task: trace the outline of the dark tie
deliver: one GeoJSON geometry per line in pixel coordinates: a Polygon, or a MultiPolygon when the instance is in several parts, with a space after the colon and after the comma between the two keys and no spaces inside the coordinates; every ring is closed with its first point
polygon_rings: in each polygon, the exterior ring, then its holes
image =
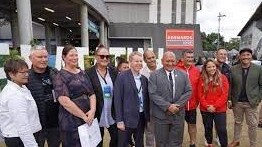
{"type": "Polygon", "coordinates": [[[169,75],[169,80],[171,88],[172,94],[173,96],[173,83],[172,72],[170,72],[169,75]]]}

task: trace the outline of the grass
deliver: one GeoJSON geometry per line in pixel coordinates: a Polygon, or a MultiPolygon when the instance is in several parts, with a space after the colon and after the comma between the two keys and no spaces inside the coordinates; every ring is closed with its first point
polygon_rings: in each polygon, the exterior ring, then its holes
{"type": "MultiPolygon", "coordinates": [[[[204,129],[202,121],[202,118],[199,112],[198,111],[197,127],[198,125],[197,142],[196,146],[199,147],[203,147],[205,139],[204,138],[204,129]]],[[[233,137],[233,132],[234,122],[232,110],[228,110],[227,113],[227,121],[228,139],[229,143],[232,141],[233,137]]],[[[242,130],[242,134],[241,138],[240,147],[247,147],[249,146],[249,142],[247,130],[247,125],[244,123],[247,121],[244,121],[242,130]]],[[[189,145],[189,137],[187,131],[187,125],[185,125],[184,138],[183,147],[188,147],[189,145]]],[[[262,143],[262,139],[260,139],[262,135],[262,129],[260,128],[258,128],[257,133],[257,146],[261,145],[262,143]]],[[[108,134],[108,132],[106,132],[105,135],[104,140],[105,138],[104,147],[108,147],[108,142],[110,138],[108,134]]],[[[0,147],[5,147],[5,145],[0,143],[0,147]]],[[[214,145],[216,145],[215,142],[214,145]]],[[[258,108],[260,108],[259,106],[258,108]]]]}

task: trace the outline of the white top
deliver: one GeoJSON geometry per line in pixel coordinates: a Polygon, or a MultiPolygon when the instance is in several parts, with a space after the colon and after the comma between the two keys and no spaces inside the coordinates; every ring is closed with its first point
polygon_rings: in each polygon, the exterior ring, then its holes
{"type": "MultiPolygon", "coordinates": [[[[141,69],[140,73],[143,75],[148,79],[149,79],[150,75],[153,71],[152,71],[147,67],[149,66],[145,66],[141,69]]],[[[157,64],[157,66],[156,70],[161,68],[162,67],[157,64]]]]}
{"type": "Polygon", "coordinates": [[[32,96],[30,91],[23,85],[23,87],[18,86],[17,84],[11,81],[8,81],[6,86],[3,89],[0,95],[0,128],[4,137],[20,137],[25,147],[37,147],[38,145],[34,137],[33,133],[35,133],[41,130],[42,128],[39,120],[39,116],[37,108],[35,101],[32,96]]]}

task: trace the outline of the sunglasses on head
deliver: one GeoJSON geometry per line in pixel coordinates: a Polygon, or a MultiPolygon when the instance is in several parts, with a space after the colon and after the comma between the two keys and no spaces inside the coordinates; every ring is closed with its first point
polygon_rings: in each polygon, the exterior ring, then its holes
{"type": "Polygon", "coordinates": [[[105,59],[103,58],[109,59],[110,57],[110,55],[98,55],[101,59],[105,59]]]}

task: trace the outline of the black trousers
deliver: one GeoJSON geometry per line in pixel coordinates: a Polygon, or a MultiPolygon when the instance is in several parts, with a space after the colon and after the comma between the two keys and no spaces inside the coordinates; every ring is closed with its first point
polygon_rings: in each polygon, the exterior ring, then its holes
{"type": "MultiPolygon", "coordinates": [[[[21,137],[9,137],[11,138],[7,137],[4,137],[5,142],[6,146],[7,147],[24,147],[24,145],[21,139],[19,138],[21,137]]],[[[34,136],[36,139],[36,134],[39,132],[35,133],[34,132],[34,136]]]]}
{"type": "Polygon", "coordinates": [[[13,137],[9,138],[5,137],[4,140],[5,138],[5,143],[7,147],[24,147],[24,145],[22,141],[19,137],[13,137]]]}
{"type": "MultiPolygon", "coordinates": [[[[109,147],[117,147],[118,137],[118,132],[116,123],[112,125],[108,128],[107,128],[109,132],[111,140],[110,138],[110,140],[109,147]]],[[[102,140],[98,145],[98,147],[103,147],[103,141],[104,131],[104,127],[100,127],[100,129],[102,140]]]]}
{"type": "Polygon", "coordinates": [[[132,135],[133,135],[135,142],[135,147],[144,147],[144,139],[143,139],[145,127],[146,122],[145,119],[144,113],[140,113],[140,118],[139,122],[137,126],[137,128],[133,128],[125,127],[125,131],[118,130],[118,147],[127,147],[129,146],[129,142],[132,135]]]}
{"type": "Polygon", "coordinates": [[[215,122],[215,128],[217,132],[221,146],[222,147],[227,147],[228,145],[228,139],[226,125],[226,112],[216,113],[205,112],[201,111],[203,122],[205,130],[205,137],[207,141],[208,144],[212,144],[213,140],[213,122],[215,122]]]}
{"type": "Polygon", "coordinates": [[[60,134],[62,142],[62,146],[65,147],[81,147],[80,139],[79,137],[78,130],[74,131],[60,131],[60,134]]]}
{"type": "Polygon", "coordinates": [[[36,133],[35,137],[39,147],[44,147],[45,141],[47,141],[48,147],[59,147],[61,141],[60,139],[60,135],[59,128],[51,128],[47,129],[44,129],[36,133]]]}

